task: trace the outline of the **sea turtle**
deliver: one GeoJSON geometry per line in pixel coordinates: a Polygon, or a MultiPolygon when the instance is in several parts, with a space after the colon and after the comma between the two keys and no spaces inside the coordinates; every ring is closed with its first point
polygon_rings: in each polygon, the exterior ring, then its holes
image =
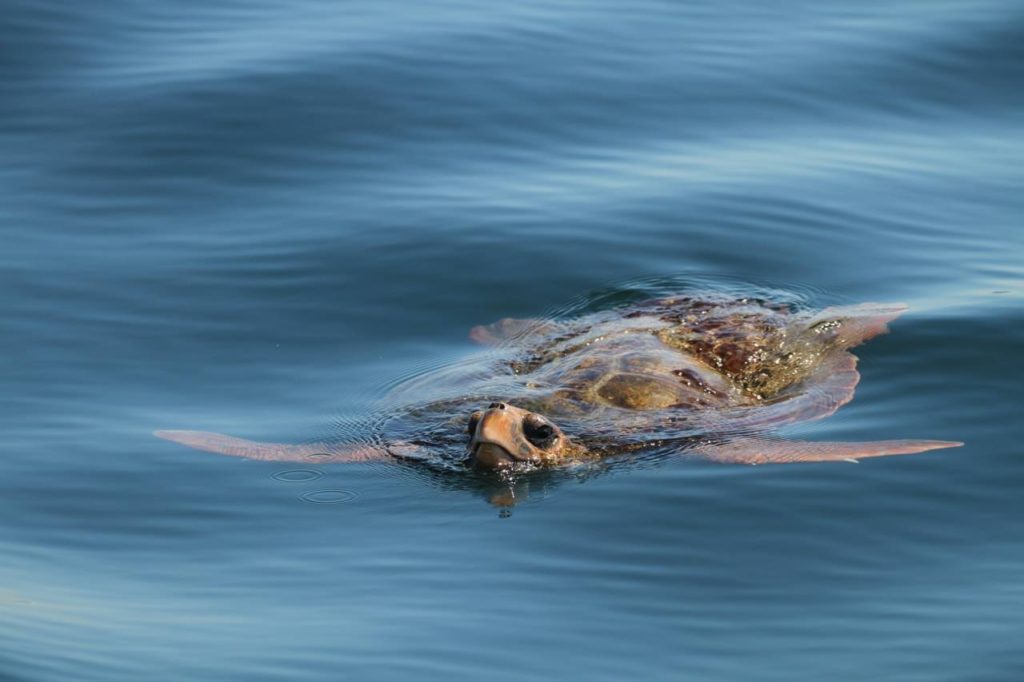
{"type": "Polygon", "coordinates": [[[261,443],[208,432],[156,431],[157,436],[202,450],[257,460],[316,462],[361,462],[384,459],[415,460],[445,468],[476,467],[510,471],[566,465],[656,449],[688,454],[719,462],[754,464],[847,460],[955,447],[962,443],[936,440],[890,440],[867,442],[811,442],[770,437],[768,431],[784,425],[828,416],[852,398],[858,379],[857,358],[847,350],[887,330],[886,324],[907,309],[899,304],[863,304],[812,311],[763,298],[689,294],[654,298],[564,320],[506,320],[471,330],[470,338],[493,349],[476,360],[424,374],[416,383],[435,399],[392,409],[364,442],[261,443]]]}

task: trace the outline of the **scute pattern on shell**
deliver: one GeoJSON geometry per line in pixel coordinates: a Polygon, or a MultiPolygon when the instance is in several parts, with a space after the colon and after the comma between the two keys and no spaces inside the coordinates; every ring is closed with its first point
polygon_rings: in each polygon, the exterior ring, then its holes
{"type": "Polygon", "coordinates": [[[787,305],[755,299],[741,299],[730,301],[715,301],[682,297],[658,301],[660,318],[672,326],[657,331],[658,338],[667,345],[693,355],[726,376],[739,388],[756,400],[770,400],[784,394],[786,390],[802,381],[819,365],[822,358],[836,347],[841,321],[826,320],[808,326],[809,316],[792,311],[787,305]]]}

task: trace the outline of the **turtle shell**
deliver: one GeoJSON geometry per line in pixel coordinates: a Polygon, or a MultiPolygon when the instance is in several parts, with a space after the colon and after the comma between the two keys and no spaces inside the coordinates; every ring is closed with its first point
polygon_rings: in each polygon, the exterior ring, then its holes
{"type": "Polygon", "coordinates": [[[795,310],[788,306],[754,299],[722,299],[681,296],[648,301],[562,323],[507,320],[472,331],[475,339],[486,339],[513,353],[507,367],[519,381],[519,396],[507,396],[555,418],[570,418],[582,423],[603,421],[601,431],[642,430],[644,423],[664,436],[666,423],[685,424],[690,431],[765,427],[825,417],[850,400],[859,379],[855,358],[848,349],[886,330],[885,324],[906,309],[900,305],[870,304],[829,308],[816,312],[795,310]]]}
{"type": "Polygon", "coordinates": [[[642,449],[662,442],[700,438],[727,438],[764,432],[776,426],[825,417],[850,400],[858,382],[857,361],[848,349],[886,330],[885,323],[902,313],[904,306],[875,304],[804,310],[766,300],[709,295],[659,298],[579,315],[540,320],[506,320],[472,329],[470,338],[492,349],[403,379],[392,387],[382,410],[381,439],[387,442],[404,441],[427,446],[430,452],[463,453],[467,415],[493,401],[503,401],[544,415],[558,424],[570,437],[601,453],[642,449]]]}

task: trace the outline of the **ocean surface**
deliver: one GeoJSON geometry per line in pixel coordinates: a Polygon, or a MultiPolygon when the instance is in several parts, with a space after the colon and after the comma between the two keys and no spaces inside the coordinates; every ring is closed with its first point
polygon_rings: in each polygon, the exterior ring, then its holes
{"type": "Polygon", "coordinates": [[[6,1],[0,30],[0,681],[20,682],[420,680],[1008,681],[1024,678],[1024,5],[1010,0],[875,2],[243,2],[239,1],[70,3],[6,1]],[[304,465],[252,462],[188,449],[153,437],[154,429],[200,429],[283,443],[359,436],[413,388],[429,400],[433,373],[486,353],[467,338],[473,325],[602,305],[671,284],[684,289],[772,290],[816,306],[867,301],[905,302],[911,310],[858,352],[862,379],[854,401],[832,417],[784,433],[812,439],[928,438],[965,441],[965,447],[861,462],[749,467],[671,459],[617,466],[599,476],[526,476],[514,507],[495,507],[486,479],[456,471],[436,475],[398,464],[304,465]]]}

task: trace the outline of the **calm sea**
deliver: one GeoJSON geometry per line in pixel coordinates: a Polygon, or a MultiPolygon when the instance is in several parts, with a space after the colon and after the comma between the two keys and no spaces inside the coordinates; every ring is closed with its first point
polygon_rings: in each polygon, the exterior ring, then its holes
{"type": "Polygon", "coordinates": [[[1011,0],[876,2],[281,2],[251,1],[69,3],[8,0],[0,27],[0,680],[24,682],[420,680],[1015,681],[1024,677],[1024,6],[1011,0]],[[935,438],[966,441],[965,448],[848,464],[743,467],[668,460],[589,476],[528,479],[529,496],[507,514],[488,504],[486,487],[455,473],[449,479],[387,464],[297,467],[197,453],[151,437],[154,429],[187,427],[288,442],[357,433],[387,408],[390,389],[428,380],[433,369],[473,356],[468,328],[506,316],[528,317],[663,281],[775,288],[817,303],[902,300],[912,310],[860,353],[863,378],[855,401],[827,421],[799,426],[789,433],[819,439],[935,438]]]}

